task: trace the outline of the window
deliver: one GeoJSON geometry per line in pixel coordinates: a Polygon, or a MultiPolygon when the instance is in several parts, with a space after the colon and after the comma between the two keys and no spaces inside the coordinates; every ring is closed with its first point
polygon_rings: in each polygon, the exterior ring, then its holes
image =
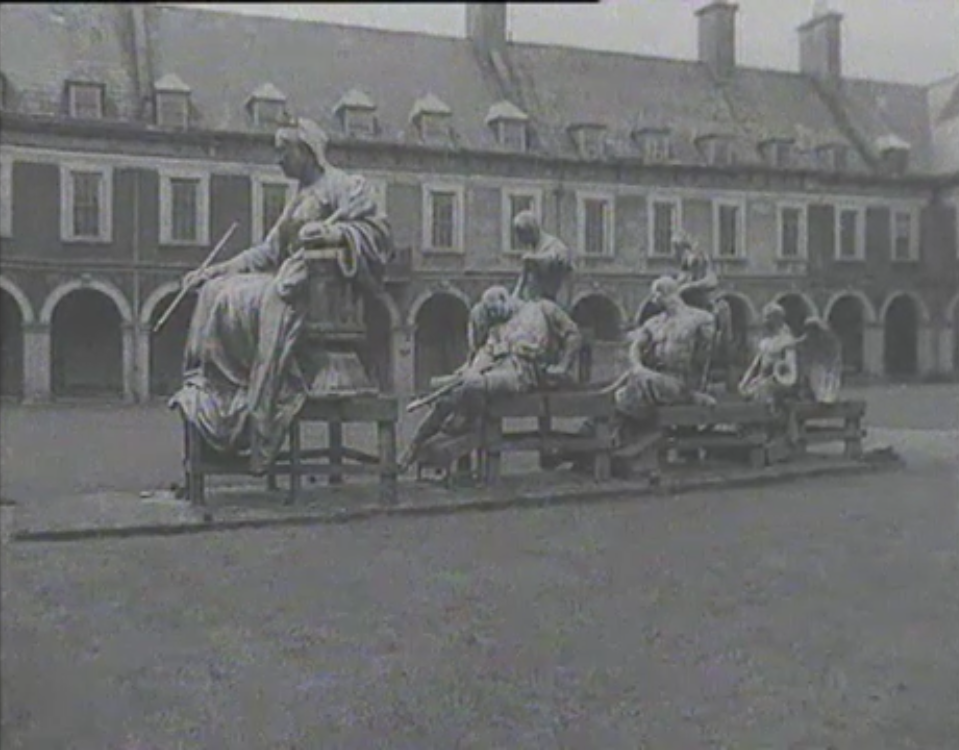
{"type": "Polygon", "coordinates": [[[738,204],[728,203],[717,203],[714,216],[716,229],[715,236],[716,250],[715,255],[719,258],[739,258],[743,256],[743,225],[744,207],[738,204]]]}
{"type": "Polygon", "coordinates": [[[77,83],[68,83],[69,113],[70,117],[77,119],[103,119],[103,100],[104,88],[99,84],[77,83]]]}
{"type": "Polygon", "coordinates": [[[659,199],[653,199],[650,203],[650,214],[649,218],[650,234],[649,246],[651,257],[672,257],[674,236],[681,224],[680,205],[679,200],[659,199]]]}
{"type": "Polygon", "coordinates": [[[781,205],[778,212],[778,258],[786,260],[800,260],[807,258],[807,229],[805,208],[801,206],[781,205]]]}
{"type": "Polygon", "coordinates": [[[425,202],[424,211],[424,250],[435,252],[463,252],[463,220],[462,213],[463,193],[462,188],[454,186],[428,186],[424,191],[425,202]]]}
{"type": "Polygon", "coordinates": [[[763,151],[767,164],[774,167],[787,168],[791,166],[793,162],[794,147],[792,143],[787,141],[769,141],[763,145],[763,151]]]}
{"type": "Polygon", "coordinates": [[[541,191],[530,189],[528,190],[503,190],[503,231],[502,246],[506,252],[524,252],[525,248],[519,248],[513,229],[513,222],[516,216],[523,211],[530,210],[542,221],[541,206],[542,196],[541,191]]]}
{"type": "Polygon", "coordinates": [[[283,124],[286,120],[286,107],[285,102],[272,100],[260,99],[254,99],[252,102],[252,113],[254,125],[258,127],[272,127],[283,124]]]}
{"type": "Polygon", "coordinates": [[[168,128],[183,129],[187,128],[189,121],[189,95],[181,92],[164,92],[155,94],[156,124],[161,127],[168,128]]]}
{"type": "Polygon", "coordinates": [[[576,145],[579,152],[582,157],[588,159],[597,159],[602,158],[605,154],[605,128],[598,126],[581,126],[573,129],[573,134],[576,145]]]}
{"type": "Polygon", "coordinates": [[[648,163],[662,163],[668,161],[671,157],[670,139],[667,134],[647,134],[643,140],[643,150],[644,160],[648,163]]]}
{"type": "Polygon", "coordinates": [[[6,76],[0,72],[0,109],[7,109],[9,103],[8,101],[10,92],[10,88],[6,76]]]}
{"type": "Polygon", "coordinates": [[[918,236],[915,213],[910,210],[892,210],[892,249],[894,261],[913,261],[918,259],[918,236]]]}
{"type": "Polygon", "coordinates": [[[160,245],[193,245],[200,246],[209,244],[209,176],[199,172],[169,172],[161,174],[160,185],[160,245]]]}
{"type": "Polygon", "coordinates": [[[0,236],[7,237],[12,236],[12,212],[13,194],[12,171],[12,162],[6,158],[0,158],[0,236]]]}
{"type": "Polygon", "coordinates": [[[840,172],[846,170],[848,165],[848,150],[844,145],[838,144],[837,145],[823,146],[817,149],[817,155],[820,168],[826,170],[840,172]]]}
{"type": "Polygon", "coordinates": [[[839,208],[836,212],[836,248],[835,255],[838,260],[861,260],[864,256],[864,215],[862,210],[857,208],[839,208]]]}
{"type": "Polygon", "coordinates": [[[341,110],[341,114],[343,129],[346,134],[352,137],[372,137],[376,135],[376,123],[374,110],[370,109],[353,107],[346,107],[341,110]]]}
{"type": "Polygon", "coordinates": [[[295,188],[294,183],[279,177],[263,177],[255,176],[252,181],[252,242],[261,242],[271,230],[282,213],[287,203],[293,196],[295,188]]]}
{"type": "Polygon", "coordinates": [[[611,197],[598,195],[579,195],[579,233],[580,245],[584,254],[591,256],[611,256],[615,253],[612,234],[613,220],[613,201],[611,197]]]}
{"type": "Polygon", "coordinates": [[[702,140],[701,145],[703,154],[708,164],[715,166],[728,166],[735,163],[735,155],[732,143],[730,139],[725,137],[710,137],[702,140]]]}
{"type": "Polygon", "coordinates": [[[444,142],[448,140],[450,133],[449,116],[445,114],[424,113],[418,116],[418,126],[421,139],[426,142],[444,142]]]}
{"type": "Polygon", "coordinates": [[[65,241],[77,241],[110,242],[112,234],[112,172],[109,168],[92,165],[77,164],[61,166],[61,238],[65,241]]]}
{"type": "Polygon", "coordinates": [[[527,150],[527,123],[519,120],[500,120],[497,124],[497,139],[500,145],[510,150],[524,152],[527,150]]]}

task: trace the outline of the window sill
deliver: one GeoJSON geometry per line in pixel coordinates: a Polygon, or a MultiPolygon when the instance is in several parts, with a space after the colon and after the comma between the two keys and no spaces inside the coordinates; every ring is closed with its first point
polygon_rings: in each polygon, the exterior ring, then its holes
{"type": "Polygon", "coordinates": [[[833,261],[836,263],[845,264],[849,264],[864,263],[866,258],[862,257],[846,258],[834,257],[833,261]]]}
{"type": "Polygon", "coordinates": [[[441,249],[435,248],[423,248],[421,253],[425,256],[440,257],[461,257],[465,255],[465,252],[461,249],[445,248],[441,249]]]}
{"type": "Polygon", "coordinates": [[[209,242],[204,242],[199,239],[195,240],[174,240],[167,239],[159,241],[159,248],[190,248],[205,247],[209,245],[209,242]]]}
{"type": "Polygon", "coordinates": [[[112,243],[112,237],[92,237],[72,236],[70,237],[61,237],[61,241],[66,244],[93,245],[104,245],[112,243]]]}
{"type": "Polygon", "coordinates": [[[913,265],[921,263],[919,258],[891,258],[891,263],[896,264],[902,264],[907,265],[911,264],[913,265]]]}

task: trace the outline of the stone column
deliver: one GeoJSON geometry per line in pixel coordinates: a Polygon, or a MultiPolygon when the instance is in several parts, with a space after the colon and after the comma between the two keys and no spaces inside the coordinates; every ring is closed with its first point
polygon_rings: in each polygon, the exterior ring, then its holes
{"type": "Polygon", "coordinates": [[[917,369],[918,375],[923,376],[936,371],[937,367],[935,347],[937,343],[934,329],[930,324],[919,325],[917,333],[917,369]]]}
{"type": "Polygon", "coordinates": [[[959,370],[959,361],[956,361],[955,347],[956,343],[956,332],[949,326],[944,326],[939,333],[939,369],[941,373],[948,374],[953,373],[959,370]]]}
{"type": "Polygon", "coordinates": [[[415,363],[414,358],[413,335],[411,330],[404,327],[398,327],[393,329],[391,336],[394,392],[401,397],[411,396],[415,390],[415,363]]]}
{"type": "Polygon", "coordinates": [[[23,364],[24,402],[29,403],[40,403],[49,401],[52,395],[51,350],[51,333],[49,324],[33,323],[24,326],[23,333],[24,355],[23,364]]]}
{"type": "Polygon", "coordinates": [[[149,326],[137,326],[136,333],[136,398],[141,402],[147,402],[150,398],[150,357],[151,335],[149,326]]]}
{"type": "Polygon", "coordinates": [[[864,373],[869,376],[880,377],[884,374],[884,334],[883,327],[878,324],[868,324],[864,327],[863,338],[863,361],[864,373]]]}
{"type": "Polygon", "coordinates": [[[134,323],[122,323],[122,366],[123,400],[128,403],[135,403],[136,399],[137,385],[137,331],[134,323]]]}

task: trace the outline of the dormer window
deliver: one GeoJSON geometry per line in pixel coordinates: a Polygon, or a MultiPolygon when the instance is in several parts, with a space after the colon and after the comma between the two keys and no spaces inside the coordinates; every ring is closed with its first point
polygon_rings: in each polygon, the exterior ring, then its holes
{"type": "Polygon", "coordinates": [[[642,158],[645,163],[651,164],[668,162],[672,157],[672,148],[670,131],[666,129],[643,129],[633,132],[633,139],[639,149],[642,158]]]}
{"type": "Polygon", "coordinates": [[[736,163],[736,156],[731,137],[724,135],[708,135],[698,139],[697,143],[703,156],[708,164],[712,166],[729,166],[736,163]]]}
{"type": "Polygon", "coordinates": [[[180,78],[172,73],[163,77],[154,84],[154,98],[155,122],[160,128],[179,129],[186,129],[189,125],[189,117],[191,89],[180,78]]]}
{"type": "Polygon", "coordinates": [[[878,138],[875,145],[880,157],[883,170],[889,174],[900,175],[905,173],[909,169],[910,144],[893,134],[878,138]]]}
{"type": "Polygon", "coordinates": [[[9,87],[7,79],[4,74],[0,73],[0,109],[7,109],[8,107],[9,87]]]}
{"type": "Polygon", "coordinates": [[[356,89],[350,89],[334,107],[333,112],[337,118],[343,131],[347,136],[357,138],[365,138],[374,137],[377,133],[376,106],[372,99],[363,92],[356,89]]]}
{"type": "Polygon", "coordinates": [[[569,131],[575,143],[580,156],[585,159],[601,159],[605,156],[606,148],[606,126],[595,124],[578,124],[570,127],[569,131]]]}
{"type": "Polygon", "coordinates": [[[68,107],[69,116],[74,119],[91,120],[103,119],[104,110],[104,95],[105,87],[101,84],[95,83],[70,81],[67,85],[68,107]]]}
{"type": "Polygon", "coordinates": [[[448,143],[451,135],[451,127],[450,123],[452,112],[448,105],[433,94],[429,94],[415,102],[410,114],[410,121],[416,129],[420,138],[424,143],[443,144],[448,143]]]}
{"type": "Polygon", "coordinates": [[[265,83],[256,89],[249,98],[246,105],[254,126],[258,128],[273,128],[284,124],[288,121],[287,100],[286,95],[271,83],[265,83]]]}
{"type": "Polygon", "coordinates": [[[504,100],[493,105],[488,112],[486,119],[486,124],[493,129],[497,143],[506,150],[524,152],[528,149],[528,115],[510,102],[504,100]]]}
{"type": "Polygon", "coordinates": [[[764,160],[768,166],[780,168],[788,168],[794,165],[795,157],[795,145],[793,141],[789,139],[770,139],[760,143],[760,151],[764,160]]]}
{"type": "Polygon", "coordinates": [[[822,169],[834,172],[844,172],[848,167],[848,158],[849,154],[847,145],[841,144],[826,144],[816,148],[816,155],[819,166],[822,169]]]}

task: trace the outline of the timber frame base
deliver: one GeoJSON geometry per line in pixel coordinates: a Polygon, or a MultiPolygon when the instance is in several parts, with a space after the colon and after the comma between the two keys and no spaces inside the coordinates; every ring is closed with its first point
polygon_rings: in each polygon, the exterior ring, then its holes
{"type": "MultiPolygon", "coordinates": [[[[303,476],[326,475],[331,486],[342,485],[345,475],[374,475],[378,477],[380,500],[385,506],[397,503],[398,476],[396,455],[398,410],[396,397],[376,394],[345,395],[310,397],[291,425],[288,440],[288,450],[281,452],[266,474],[267,485],[272,491],[277,488],[277,476],[284,475],[289,478],[288,505],[296,502],[301,489],[303,476]],[[343,423],[362,423],[374,425],[377,433],[377,454],[373,455],[345,446],[343,442],[343,423]],[[302,426],[309,422],[321,422],[327,425],[328,444],[326,448],[305,449],[302,443],[302,426]]],[[[204,442],[196,428],[184,419],[186,488],[188,501],[199,507],[206,506],[205,477],[215,475],[250,475],[248,459],[214,454],[204,442]]]]}

